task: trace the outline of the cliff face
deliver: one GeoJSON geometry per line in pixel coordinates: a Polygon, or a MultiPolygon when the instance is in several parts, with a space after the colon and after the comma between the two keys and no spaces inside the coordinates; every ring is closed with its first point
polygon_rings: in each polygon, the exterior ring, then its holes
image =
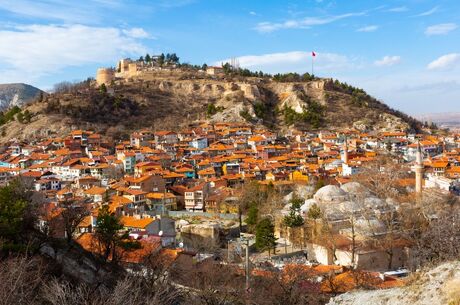
{"type": "Polygon", "coordinates": [[[458,262],[445,263],[429,271],[413,275],[415,279],[405,287],[382,290],[364,291],[355,291],[343,294],[332,299],[327,305],[359,305],[363,304],[384,305],[401,304],[424,305],[435,305],[460,304],[460,262],[458,262]]]}
{"type": "Polygon", "coordinates": [[[2,141],[15,137],[19,138],[47,134],[51,132],[60,134],[72,128],[93,128],[99,131],[122,134],[137,128],[147,127],[175,129],[197,121],[206,121],[247,122],[253,124],[262,124],[274,130],[286,130],[294,128],[304,130],[354,127],[363,130],[406,130],[415,123],[402,114],[393,110],[362,92],[356,93],[329,79],[321,79],[305,82],[277,82],[266,79],[244,78],[225,80],[185,78],[159,78],[148,80],[134,80],[117,82],[105,93],[101,93],[97,88],[81,86],[66,93],[50,94],[42,101],[26,106],[34,116],[28,125],[11,122],[2,127],[5,135],[2,141]]]}
{"type": "Polygon", "coordinates": [[[35,87],[25,84],[0,84],[0,111],[16,106],[22,107],[22,106],[26,105],[38,97],[42,91],[35,87]]]}

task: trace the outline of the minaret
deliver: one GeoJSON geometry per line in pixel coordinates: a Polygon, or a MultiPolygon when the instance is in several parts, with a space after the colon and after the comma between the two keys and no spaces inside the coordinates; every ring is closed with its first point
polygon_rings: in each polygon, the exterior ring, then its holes
{"type": "Polygon", "coordinates": [[[417,144],[416,160],[415,164],[414,169],[416,175],[416,179],[415,186],[416,194],[421,194],[422,192],[423,168],[424,170],[422,158],[422,153],[420,143],[417,144]]]}
{"type": "Polygon", "coordinates": [[[348,164],[348,150],[347,137],[345,137],[343,149],[343,153],[342,158],[343,163],[348,164]]]}

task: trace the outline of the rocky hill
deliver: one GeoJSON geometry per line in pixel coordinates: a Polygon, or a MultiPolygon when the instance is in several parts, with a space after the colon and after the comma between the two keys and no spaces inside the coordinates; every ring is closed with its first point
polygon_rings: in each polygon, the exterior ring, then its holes
{"type": "Polygon", "coordinates": [[[158,77],[147,80],[118,81],[104,90],[95,87],[94,83],[86,82],[62,92],[48,95],[42,100],[27,106],[24,110],[28,110],[32,115],[32,119],[26,125],[16,121],[10,122],[2,127],[3,141],[16,137],[29,137],[34,134],[64,133],[73,128],[92,128],[99,131],[120,135],[136,128],[151,127],[158,129],[170,128],[175,129],[199,121],[222,121],[247,122],[253,124],[262,124],[274,130],[286,130],[294,128],[300,130],[327,129],[353,127],[363,130],[396,130],[416,129],[419,122],[391,108],[368,95],[362,90],[328,79],[318,79],[301,82],[284,82],[263,78],[255,78],[239,77],[215,79],[206,77],[182,76],[180,77],[158,77]]]}
{"type": "Polygon", "coordinates": [[[30,85],[19,83],[12,84],[0,84],[0,112],[13,107],[17,106],[21,107],[33,101],[38,98],[41,93],[43,94],[44,92],[37,88],[30,85]]]}
{"type": "Polygon", "coordinates": [[[327,305],[359,305],[363,304],[384,305],[401,304],[424,305],[455,305],[460,304],[460,263],[459,261],[442,264],[433,269],[426,272],[419,272],[413,275],[412,281],[405,286],[397,288],[382,290],[353,291],[336,297],[331,300],[327,305]]]}

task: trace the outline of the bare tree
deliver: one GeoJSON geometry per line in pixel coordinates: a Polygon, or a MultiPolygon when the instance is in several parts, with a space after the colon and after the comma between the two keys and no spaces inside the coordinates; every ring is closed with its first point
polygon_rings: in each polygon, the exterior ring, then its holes
{"type": "Polygon", "coordinates": [[[88,209],[84,206],[76,203],[72,201],[62,203],[63,209],[60,214],[60,219],[62,220],[64,229],[65,230],[67,243],[70,244],[73,238],[75,232],[86,216],[90,215],[88,209]]]}
{"type": "Polygon", "coordinates": [[[12,257],[5,260],[0,263],[0,304],[4,305],[11,304],[38,304],[38,299],[37,297],[39,289],[42,284],[43,276],[47,265],[38,257],[32,258],[24,256],[22,257],[12,257]]]}

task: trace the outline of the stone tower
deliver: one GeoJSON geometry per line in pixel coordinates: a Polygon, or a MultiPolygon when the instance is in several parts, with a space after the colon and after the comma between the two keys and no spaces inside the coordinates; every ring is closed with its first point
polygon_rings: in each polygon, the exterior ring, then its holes
{"type": "Polygon", "coordinates": [[[414,170],[416,175],[415,188],[417,194],[421,194],[422,193],[423,171],[424,169],[422,157],[422,153],[420,143],[418,143],[417,146],[416,158],[415,163],[414,170]]]}
{"type": "Polygon", "coordinates": [[[96,77],[96,81],[98,86],[102,85],[103,84],[108,85],[112,84],[111,83],[115,78],[115,71],[111,68],[100,68],[97,70],[96,77]]]}

